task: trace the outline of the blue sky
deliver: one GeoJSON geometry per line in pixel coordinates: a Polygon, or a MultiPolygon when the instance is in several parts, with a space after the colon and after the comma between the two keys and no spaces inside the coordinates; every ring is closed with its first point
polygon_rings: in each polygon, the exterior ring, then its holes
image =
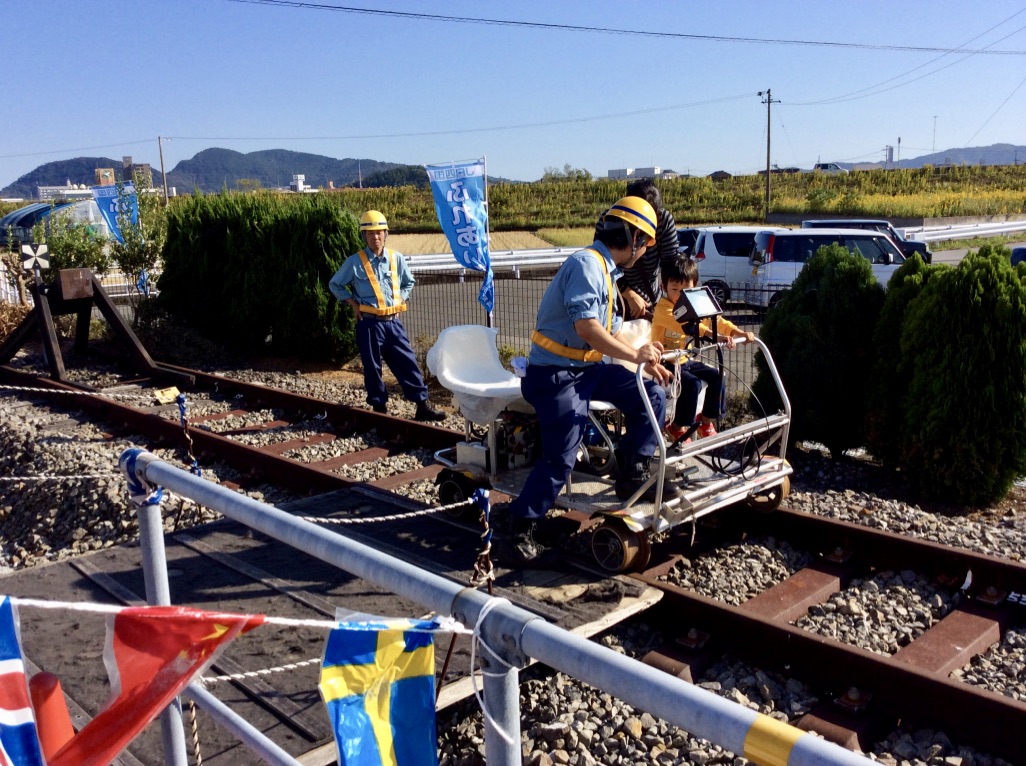
{"type": "Polygon", "coordinates": [[[408,0],[314,0],[288,5],[209,0],[3,0],[5,107],[0,113],[0,188],[45,162],[81,156],[133,157],[159,168],[157,135],[173,138],[163,144],[166,170],[206,148],[223,147],[245,152],[277,148],[327,155],[418,164],[487,156],[489,175],[530,181],[565,163],[603,177],[610,168],[658,166],[684,173],[755,172],[766,163],[766,107],[756,92],[772,89],[772,160],[776,165],[809,167],[817,161],[882,161],[888,144],[906,158],[954,147],[1026,142],[1026,2],[960,0],[692,1],[531,0],[422,2],[408,0]],[[316,9],[344,4],[366,9],[699,36],[693,39],[422,19],[316,9]],[[909,47],[1017,52],[1001,55],[896,50],[909,47]],[[749,42],[741,38],[840,43],[847,46],[749,42]]]}

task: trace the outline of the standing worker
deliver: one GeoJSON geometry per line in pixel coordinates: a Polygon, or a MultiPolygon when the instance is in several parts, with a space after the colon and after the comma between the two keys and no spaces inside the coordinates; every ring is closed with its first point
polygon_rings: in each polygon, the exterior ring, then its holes
{"type": "Polygon", "coordinates": [[[626,304],[626,320],[651,319],[655,306],[661,297],[661,264],[677,256],[679,249],[676,225],[672,214],[663,206],[660,191],[651,178],[643,178],[628,184],[626,195],[643,198],[654,208],[657,217],[655,241],[633,265],[624,267],[623,274],[617,283],[626,304]]]}
{"type": "MultiPolygon", "coordinates": [[[[648,343],[636,349],[617,338],[622,322],[614,284],[622,267],[632,265],[655,240],[655,211],[643,198],[625,196],[601,215],[596,227],[594,244],[572,255],[561,266],[541,300],[526,373],[520,384],[523,396],[536,410],[541,430],[542,456],[530,473],[519,496],[507,505],[497,503],[495,521],[499,558],[508,564],[534,564],[545,551],[535,538],[535,530],[563,488],[575,464],[578,449],[586,429],[590,400],[610,401],[624,415],[627,431],[618,448],[619,475],[613,487],[618,498],[628,500],[649,477],[649,463],[659,441],[637,386],[635,374],[622,365],[602,363],[603,355],[642,365],[656,379],[647,381],[644,388],[660,427],[665,413],[665,391],[659,383],[669,381],[669,372],[659,364],[662,348],[659,343],[648,343]]],[[[643,497],[654,500],[654,486],[643,497]]],[[[663,496],[673,497],[671,488],[663,496]]]]}
{"type": "Polygon", "coordinates": [[[356,320],[355,333],[363,365],[367,402],[377,413],[386,413],[388,395],[382,375],[382,362],[386,363],[397,379],[407,399],[416,404],[415,419],[419,421],[439,421],[445,419],[445,413],[432,408],[428,402],[428,390],[405,329],[397,315],[407,309],[406,302],[416,282],[403,255],[385,247],[388,231],[387,219],[379,211],[369,210],[360,218],[360,232],[366,244],[364,249],[348,257],[329,283],[330,292],[353,308],[356,320]]]}

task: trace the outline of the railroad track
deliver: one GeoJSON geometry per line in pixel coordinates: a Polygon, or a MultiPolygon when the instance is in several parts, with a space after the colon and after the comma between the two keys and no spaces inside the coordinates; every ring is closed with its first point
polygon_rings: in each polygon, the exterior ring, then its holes
{"type": "MultiPolygon", "coordinates": [[[[623,614],[647,609],[646,618],[663,624],[669,645],[645,660],[676,674],[697,680],[714,655],[724,650],[814,680],[830,701],[798,722],[846,745],[868,749],[875,735],[902,721],[933,727],[1008,759],[1018,758],[1026,704],[949,678],[949,674],[998,641],[1006,628],[1026,622],[1017,594],[1026,593],[1026,565],[785,509],[767,515],[732,510],[715,515],[699,529],[697,549],[681,531],[655,542],[647,570],[614,581],[632,605],[623,614]],[[913,570],[962,595],[956,608],[892,656],[881,655],[797,628],[793,620],[857,579],[885,570],[913,570]],[[751,535],[769,534],[807,552],[810,564],[738,607],[673,585],[665,576],[683,557],[751,535]]],[[[110,394],[148,400],[167,380],[119,380],[102,388],[59,383],[6,367],[0,368],[0,381],[7,385],[71,391],[90,389],[99,396],[75,397],[75,407],[90,410],[111,429],[181,445],[186,441],[201,464],[218,459],[238,468],[245,482],[274,482],[309,498],[290,505],[292,512],[338,519],[381,516],[425,506],[396,492],[416,482],[430,482],[440,467],[427,465],[368,482],[343,477],[338,468],[397,455],[452,446],[460,433],[184,368],[160,365],[179,380],[195,380],[188,396],[193,415],[183,427],[177,404],[133,406],[110,394]],[[299,459],[303,451],[357,436],[363,447],[323,460],[299,459]],[[258,447],[244,441],[256,434],[275,434],[258,447]]],[[[222,589],[263,589],[284,597],[274,607],[299,614],[332,614],[336,604],[359,604],[365,586],[304,560],[301,577],[266,540],[241,537],[224,522],[172,536],[172,565],[184,572],[176,583],[176,599],[199,606],[246,611],[246,599],[219,595],[222,589]],[[211,587],[225,579],[237,584],[211,587]]],[[[479,530],[468,520],[439,515],[375,524],[373,533],[345,531],[433,570],[467,581],[473,568],[479,530]]],[[[315,688],[316,668],[285,680],[231,682],[271,720],[302,742],[296,752],[323,751],[325,733],[304,694],[315,688]]],[[[139,600],[142,573],[126,570],[124,552],[104,552],[103,556],[75,561],[76,571],[107,597],[128,604],[139,600]]],[[[553,606],[551,600],[526,596],[521,575],[501,570],[495,584],[499,592],[568,627],[593,631],[594,601],[553,606]]],[[[572,553],[589,550],[585,540],[593,521],[572,511],[559,520],[572,553]]],[[[581,558],[569,578],[597,592],[607,591],[607,577],[581,558]]],[[[457,651],[451,675],[466,678],[468,656],[457,651]]],[[[552,575],[541,586],[559,589],[568,582],[566,575],[552,575]]],[[[49,587],[45,578],[18,595],[35,596],[49,587]]],[[[226,657],[222,669],[232,674],[245,666],[226,657]]]]}

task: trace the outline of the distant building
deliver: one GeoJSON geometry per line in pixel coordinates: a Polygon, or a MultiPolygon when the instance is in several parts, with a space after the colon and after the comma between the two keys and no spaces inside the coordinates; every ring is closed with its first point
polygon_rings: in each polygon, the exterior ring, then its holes
{"type": "Polygon", "coordinates": [[[68,180],[65,185],[43,186],[37,186],[37,191],[38,199],[45,201],[55,201],[86,198],[92,198],[92,189],[85,184],[74,184],[68,180]]]}
{"type": "Polygon", "coordinates": [[[138,177],[142,182],[135,185],[146,188],[153,188],[153,175],[151,165],[147,163],[134,163],[131,156],[123,156],[123,179],[126,183],[130,181],[135,182],[138,177]]]}
{"type": "Polygon", "coordinates": [[[626,168],[609,170],[606,176],[610,179],[625,180],[643,178],[657,178],[661,176],[662,172],[660,167],[637,168],[626,168]]]}
{"type": "Polygon", "coordinates": [[[313,193],[318,191],[318,190],[305,183],[305,175],[301,174],[293,175],[289,188],[290,191],[304,193],[313,193]]]}
{"type": "Polygon", "coordinates": [[[715,182],[720,181],[726,180],[732,178],[732,174],[726,171],[722,170],[718,170],[710,173],[708,177],[715,182]]]}

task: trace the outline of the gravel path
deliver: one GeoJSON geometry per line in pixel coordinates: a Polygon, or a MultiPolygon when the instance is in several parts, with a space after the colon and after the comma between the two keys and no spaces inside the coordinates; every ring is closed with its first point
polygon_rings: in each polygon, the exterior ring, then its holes
{"type": "MultiPolygon", "coordinates": [[[[117,457],[127,446],[147,446],[137,439],[108,440],[82,416],[51,405],[49,396],[25,401],[0,390],[0,570],[32,566],[45,560],[57,560],[136,539],[139,530],[116,469],[117,457]],[[41,476],[64,477],[39,482],[41,476]]],[[[644,763],[745,764],[745,760],[704,742],[560,674],[536,677],[531,669],[523,674],[522,695],[525,762],[533,764],[637,764],[644,763]]],[[[1021,561],[1026,537],[1026,506],[1021,489],[999,507],[961,516],[944,509],[928,510],[902,500],[902,490],[864,459],[831,460],[812,445],[793,450],[792,508],[1021,561]]],[[[935,588],[914,572],[893,572],[858,581],[799,619],[799,626],[889,655],[908,643],[956,605],[960,596],[935,588]]],[[[772,538],[756,539],[680,564],[668,579],[737,605],[803,567],[808,555],[772,538]]],[[[791,723],[817,703],[812,683],[767,672],[726,656],[708,671],[700,685],[753,709],[791,723]]],[[[1003,761],[951,742],[941,731],[896,731],[873,748],[873,759],[896,765],[999,766],[1003,761]]],[[[1026,629],[1008,630],[1001,643],[954,674],[961,680],[1019,699],[1026,699],[1026,629]]],[[[475,704],[467,703],[439,721],[442,764],[482,764],[483,726],[475,704]]],[[[232,370],[230,376],[363,407],[360,387],[323,376],[232,370]]],[[[619,627],[600,639],[615,650],[637,657],[664,642],[641,621],[619,627]]],[[[425,452],[339,468],[340,474],[365,480],[428,464],[432,457],[425,452]]],[[[298,450],[292,458],[313,461],[376,445],[374,433],[298,450]]],[[[212,519],[214,514],[177,497],[167,503],[166,528],[185,527],[212,519]]],[[[324,431],[314,420],[283,429],[245,435],[250,444],[287,440],[324,431]]],[[[425,480],[401,491],[429,503],[438,502],[433,483],[425,480]]],[[[272,505],[292,499],[289,493],[265,486],[247,493],[272,505]]],[[[205,478],[217,482],[235,478],[231,468],[203,465],[205,478]]],[[[188,466],[184,449],[152,450],[170,463],[188,466]]],[[[394,414],[412,417],[413,405],[394,398],[390,404],[394,414]]],[[[249,419],[218,423],[219,429],[253,425],[249,419]]],[[[462,429],[462,423],[452,414],[444,425],[462,429]]],[[[205,411],[226,411],[227,403],[213,403],[205,411]]]]}

